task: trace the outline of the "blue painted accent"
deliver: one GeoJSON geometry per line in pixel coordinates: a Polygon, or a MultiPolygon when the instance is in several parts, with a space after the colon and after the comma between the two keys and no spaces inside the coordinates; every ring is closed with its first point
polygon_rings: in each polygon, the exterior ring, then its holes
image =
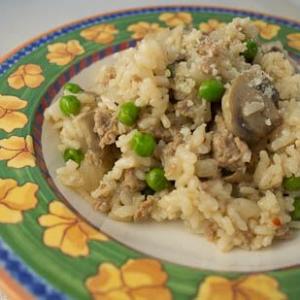
{"type": "Polygon", "coordinates": [[[75,69],[76,75],[80,70],[80,65],[81,64],[77,63],[75,65],[75,69]]]}
{"type": "Polygon", "coordinates": [[[42,278],[38,276],[20,259],[7,247],[0,238],[0,266],[4,267],[12,276],[14,278],[18,281],[38,299],[43,300],[66,300],[69,298],[62,293],[56,290],[42,279],[42,278]]]}
{"type": "Polygon", "coordinates": [[[130,42],[129,40],[129,47],[135,47],[136,45],[136,41],[135,40],[131,40],[130,42]]]}
{"type": "Polygon", "coordinates": [[[90,57],[87,57],[87,66],[91,65],[92,63],[92,56],[88,56],[90,57]]]}
{"type": "Polygon", "coordinates": [[[61,88],[61,87],[58,81],[56,81],[54,85],[54,89],[57,94],[58,92],[61,88]]]}
{"type": "MultiPolygon", "coordinates": [[[[192,13],[220,13],[224,14],[244,17],[245,16],[265,20],[269,22],[274,22],[281,25],[288,26],[295,29],[300,30],[300,23],[276,17],[268,16],[258,13],[243,11],[238,11],[224,8],[204,7],[193,7],[177,6],[175,7],[163,7],[143,8],[134,10],[121,12],[87,19],[71,25],[67,25],[64,27],[46,35],[29,44],[8,58],[2,63],[0,65],[0,75],[2,75],[17,63],[22,58],[34,51],[39,47],[51,42],[58,37],[62,36],[70,32],[88,27],[100,23],[112,21],[119,18],[135,15],[141,15],[153,13],[186,11],[192,13]]],[[[5,245],[3,241],[0,238],[0,265],[4,267],[10,274],[39,299],[52,300],[61,300],[68,299],[66,295],[56,290],[42,278],[32,270],[5,245]]],[[[129,46],[134,47],[137,42],[133,40],[129,42],[129,46]]],[[[75,66],[76,74],[80,68],[79,62],[75,66]]],[[[100,57],[105,56],[105,50],[100,52],[100,57]]],[[[47,101],[50,101],[50,97],[47,93],[45,97],[47,101]]],[[[120,46],[116,46],[114,49],[118,50],[120,46]]],[[[91,62],[88,58],[88,64],[91,62]]],[[[67,78],[70,76],[66,73],[67,78]]]]}

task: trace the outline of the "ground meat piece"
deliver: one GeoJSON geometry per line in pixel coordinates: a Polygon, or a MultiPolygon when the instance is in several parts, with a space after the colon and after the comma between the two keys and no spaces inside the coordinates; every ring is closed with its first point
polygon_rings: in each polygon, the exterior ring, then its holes
{"type": "Polygon", "coordinates": [[[175,105],[175,113],[177,117],[182,116],[187,118],[191,120],[196,124],[200,125],[204,122],[206,123],[210,121],[211,119],[211,105],[210,103],[206,101],[202,101],[194,102],[190,99],[184,99],[180,101],[178,101],[175,105]]]}
{"type": "Polygon", "coordinates": [[[174,111],[168,114],[167,113],[167,117],[170,122],[170,127],[166,128],[161,124],[162,123],[157,124],[155,128],[153,128],[153,133],[155,137],[158,140],[162,140],[166,143],[168,143],[172,142],[175,137],[181,129],[183,126],[187,126],[193,123],[186,117],[182,116],[176,116],[174,111]]]}
{"type": "Polygon", "coordinates": [[[110,145],[114,143],[119,133],[118,131],[117,120],[116,118],[111,111],[106,108],[102,107],[100,107],[96,110],[94,118],[95,122],[94,130],[98,135],[100,140],[99,145],[102,149],[107,145],[110,145]]]}
{"type": "Polygon", "coordinates": [[[190,117],[191,113],[191,109],[194,105],[193,101],[191,100],[186,99],[179,101],[176,105],[176,111],[181,115],[190,117]]]}
{"type": "Polygon", "coordinates": [[[209,241],[213,241],[215,238],[217,229],[215,224],[212,222],[208,220],[204,220],[202,226],[203,232],[206,237],[209,241]]]}
{"type": "Polygon", "coordinates": [[[246,173],[246,172],[245,168],[240,168],[242,169],[238,169],[231,174],[226,176],[224,176],[224,181],[230,183],[235,184],[233,183],[247,182],[251,181],[253,177],[246,173]]]}
{"type": "Polygon", "coordinates": [[[164,128],[160,123],[153,131],[154,135],[158,140],[162,140],[166,142],[169,142],[171,140],[172,136],[172,131],[169,129],[164,128]]]}
{"type": "Polygon", "coordinates": [[[97,190],[97,196],[100,198],[107,198],[111,197],[111,196],[113,192],[113,186],[106,183],[107,182],[102,181],[100,184],[99,188],[97,190]]]}
{"type": "Polygon", "coordinates": [[[285,225],[283,226],[276,231],[276,238],[283,240],[287,240],[292,238],[292,234],[289,228],[289,226],[285,225]]]}
{"type": "Polygon", "coordinates": [[[249,231],[245,231],[243,232],[244,236],[243,238],[244,242],[244,243],[248,244],[251,243],[251,242],[255,236],[255,235],[252,231],[248,230],[249,231]]]}
{"type": "Polygon", "coordinates": [[[97,194],[92,197],[96,198],[94,205],[94,207],[95,209],[105,213],[109,212],[111,209],[112,204],[111,201],[114,191],[114,185],[110,184],[109,184],[103,180],[100,183],[100,184],[96,191],[93,193],[97,194]]]}
{"type": "Polygon", "coordinates": [[[235,170],[242,167],[251,160],[251,152],[246,143],[245,143],[237,137],[236,137],[230,132],[229,132],[225,126],[223,118],[217,115],[215,121],[217,126],[215,131],[213,135],[212,143],[213,149],[213,155],[216,160],[221,167],[227,168],[234,171],[235,170]]]}
{"type": "Polygon", "coordinates": [[[146,201],[142,202],[139,206],[133,217],[134,221],[141,221],[146,219],[149,218],[150,215],[153,208],[154,200],[152,196],[148,196],[146,201]]]}
{"type": "Polygon", "coordinates": [[[99,211],[103,213],[108,213],[111,209],[111,204],[107,198],[102,198],[94,202],[94,209],[99,211]]]}
{"type": "Polygon", "coordinates": [[[182,142],[183,141],[182,138],[181,134],[177,134],[174,138],[172,142],[168,143],[164,148],[162,152],[161,161],[162,159],[163,164],[165,164],[170,158],[174,156],[177,148],[182,142]]]}
{"type": "Polygon", "coordinates": [[[245,161],[243,158],[247,152],[250,152],[246,144],[242,142],[239,138],[235,137],[230,133],[224,134],[218,132],[213,135],[213,147],[214,157],[217,161],[221,167],[228,167],[230,170],[235,168],[244,166],[244,162],[248,162],[248,160],[245,161]]]}
{"type": "Polygon", "coordinates": [[[145,185],[144,181],[140,180],[135,175],[133,167],[132,169],[128,169],[124,171],[120,182],[115,182],[111,183],[104,180],[102,180],[99,186],[95,192],[94,192],[96,200],[94,205],[95,209],[108,213],[111,209],[112,203],[112,199],[118,195],[124,194],[133,194],[144,189],[145,185]]]}
{"type": "Polygon", "coordinates": [[[132,191],[138,191],[142,190],[145,186],[145,183],[137,178],[134,172],[134,168],[125,170],[123,174],[122,187],[128,188],[132,191]]]}

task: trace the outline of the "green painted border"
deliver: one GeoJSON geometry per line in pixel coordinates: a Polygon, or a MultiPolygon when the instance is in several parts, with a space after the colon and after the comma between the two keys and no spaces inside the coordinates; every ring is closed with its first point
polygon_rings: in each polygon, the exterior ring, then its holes
{"type": "MultiPolygon", "coordinates": [[[[27,182],[37,183],[39,187],[37,207],[24,213],[24,221],[19,224],[0,224],[0,234],[3,240],[32,268],[41,276],[58,289],[75,299],[89,299],[89,294],[83,282],[86,278],[95,274],[99,265],[103,262],[110,262],[120,267],[130,258],[141,258],[142,254],[124,247],[115,241],[99,242],[89,241],[90,255],[80,258],[73,258],[64,254],[60,250],[47,247],[43,244],[42,237],[44,229],[38,224],[37,217],[48,213],[48,203],[57,198],[44,179],[39,167],[25,167],[21,169],[7,168],[7,161],[0,161],[0,178],[13,178],[21,185],[27,182]]],[[[30,121],[24,128],[15,130],[9,134],[0,129],[0,140],[14,136],[24,136],[31,135],[35,112],[43,95],[59,76],[69,68],[70,64],[62,67],[49,63],[46,58],[48,44],[45,44],[26,56],[22,58],[1,77],[0,86],[0,95],[13,95],[28,101],[28,106],[22,110],[28,117],[30,121]],[[46,80],[36,89],[24,88],[16,90],[7,85],[7,78],[21,65],[30,63],[41,65],[46,80]]],[[[200,283],[206,276],[215,274],[229,278],[238,278],[241,273],[225,272],[214,272],[194,269],[165,262],[161,262],[169,277],[166,285],[171,289],[174,299],[191,299],[195,297],[200,283]]],[[[281,290],[288,295],[289,299],[298,299],[300,294],[299,280],[300,276],[300,269],[287,269],[279,271],[265,273],[278,280],[281,290]]],[[[129,25],[140,21],[155,22],[165,26],[158,18],[157,12],[144,15],[125,17],[110,22],[120,31],[113,43],[117,44],[130,38],[130,33],[126,30],[129,25]]],[[[74,39],[78,40],[85,50],[84,54],[73,59],[72,64],[106,47],[84,39],[79,34],[81,30],[75,30],[56,39],[50,43],[63,42],[74,39]]],[[[212,18],[216,18],[223,22],[229,22],[234,15],[215,13],[192,13],[193,21],[195,26],[212,18]]],[[[280,39],[287,46],[286,36],[290,33],[295,33],[295,29],[285,26],[281,26],[281,30],[275,39],[280,39]]],[[[296,53],[294,49],[288,49],[296,53]]]]}

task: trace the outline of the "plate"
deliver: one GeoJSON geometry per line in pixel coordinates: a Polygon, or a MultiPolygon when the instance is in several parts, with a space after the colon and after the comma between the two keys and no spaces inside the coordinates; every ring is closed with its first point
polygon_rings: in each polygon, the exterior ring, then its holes
{"type": "Polygon", "coordinates": [[[210,31],[238,16],[243,17],[248,16],[258,23],[260,37],[263,41],[280,40],[295,59],[300,59],[300,24],[294,21],[252,12],[214,7],[194,6],[169,6],[134,9],[95,16],[58,28],[31,41],[6,56],[0,66],[0,250],[0,262],[9,274],[34,296],[43,299],[154,299],[195,299],[199,300],[216,299],[299,299],[300,291],[299,281],[300,275],[300,235],[296,234],[295,239],[255,252],[237,250],[224,254],[200,237],[189,233],[176,223],[162,224],[147,223],[138,225],[115,222],[93,211],[90,205],[73,192],[62,186],[55,177],[55,169],[62,164],[57,155],[57,135],[43,119],[43,111],[60,95],[62,86],[71,79],[87,89],[97,73],[99,65],[112,63],[113,54],[132,46],[148,32],[156,28],[191,23],[205,31],[210,31]]]}

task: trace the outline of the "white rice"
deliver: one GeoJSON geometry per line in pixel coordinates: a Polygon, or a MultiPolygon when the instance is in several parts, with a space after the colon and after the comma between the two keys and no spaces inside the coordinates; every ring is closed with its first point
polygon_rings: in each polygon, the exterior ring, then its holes
{"type": "MultiPolygon", "coordinates": [[[[145,197],[141,192],[124,186],[123,180],[126,172],[134,169],[133,176],[141,182],[152,166],[163,165],[167,179],[174,182],[174,188],[156,193],[148,198],[152,203],[151,212],[146,216],[158,222],[169,220],[181,220],[191,230],[206,237],[217,244],[224,252],[236,247],[254,250],[269,246],[276,237],[283,231],[287,233],[290,226],[300,228],[299,222],[291,222],[290,213],[293,209],[293,195],[286,194],[282,187],[283,179],[292,175],[300,176],[300,101],[300,76],[286,57],[280,52],[259,53],[256,63],[270,76],[278,91],[281,99],[279,105],[283,120],[282,124],[270,137],[265,147],[261,150],[250,181],[243,180],[236,184],[226,182],[222,173],[222,169],[212,154],[213,130],[207,124],[211,118],[211,105],[197,98],[197,88],[202,81],[212,77],[222,78],[228,89],[234,78],[251,67],[240,54],[245,50],[244,40],[256,37],[256,29],[248,19],[234,19],[231,23],[210,34],[211,45],[207,51],[202,46],[207,39],[201,32],[194,29],[189,31],[179,27],[172,30],[163,30],[157,34],[148,36],[140,42],[136,48],[129,49],[118,55],[115,65],[102,67],[94,90],[95,94],[85,92],[77,96],[82,104],[81,114],[75,117],[67,118],[61,113],[57,103],[52,104],[45,113],[45,117],[59,130],[60,140],[59,150],[63,151],[67,148],[82,149],[85,153],[89,153],[79,167],[75,162],[69,161],[56,172],[62,183],[94,201],[96,207],[115,219],[125,221],[134,221],[145,202],[145,197]],[[129,128],[121,124],[116,125],[118,132],[114,146],[118,151],[118,157],[109,165],[110,150],[105,153],[94,143],[98,138],[91,128],[83,126],[78,120],[83,113],[93,113],[97,109],[106,109],[115,115],[120,104],[132,99],[143,112],[135,128],[129,128]],[[175,140],[175,134],[170,142],[163,139],[159,142],[154,156],[145,158],[137,156],[131,149],[130,141],[137,130],[154,132],[158,127],[164,129],[174,129],[180,142],[172,148],[170,143],[175,140]],[[171,97],[168,92],[171,87],[180,107],[171,113],[171,97]],[[175,76],[171,78],[170,67],[173,63],[175,67],[175,76]],[[168,155],[164,154],[168,146],[174,150],[168,155]]],[[[259,103],[245,107],[246,114],[250,115],[262,109],[259,103]]],[[[246,157],[242,163],[244,168],[251,157],[246,157]]]]}

